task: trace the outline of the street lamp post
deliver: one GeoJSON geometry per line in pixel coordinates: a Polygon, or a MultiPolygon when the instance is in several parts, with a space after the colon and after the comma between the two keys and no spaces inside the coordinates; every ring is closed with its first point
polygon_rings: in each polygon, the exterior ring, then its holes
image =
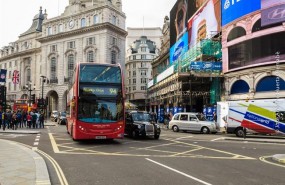
{"type": "Polygon", "coordinates": [[[35,88],[35,87],[34,85],[32,89],[32,83],[30,82],[25,86],[26,88],[29,92],[29,106],[31,106],[31,93],[35,88]]]}
{"type": "Polygon", "coordinates": [[[42,106],[41,104],[42,111],[43,113],[45,103],[44,102],[44,94],[43,96],[44,92],[44,85],[46,78],[47,77],[42,75],[40,76],[42,79],[42,99],[41,97],[42,106]]]}

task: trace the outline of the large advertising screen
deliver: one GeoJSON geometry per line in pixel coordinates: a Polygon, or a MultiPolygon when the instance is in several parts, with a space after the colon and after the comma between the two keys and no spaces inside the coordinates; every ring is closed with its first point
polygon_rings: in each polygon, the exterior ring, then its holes
{"type": "Polygon", "coordinates": [[[217,34],[220,30],[220,22],[221,18],[220,9],[220,0],[210,0],[202,6],[188,22],[188,26],[189,42],[189,48],[190,48],[203,39],[210,38],[217,34]]]}
{"type": "Polygon", "coordinates": [[[207,0],[177,0],[177,1],[173,7],[170,12],[170,47],[172,47],[176,42],[176,41],[180,39],[186,31],[187,29],[187,23],[188,21],[194,14],[207,0]]]}
{"type": "Polygon", "coordinates": [[[228,49],[229,53],[228,52],[229,60],[229,70],[239,69],[240,68],[244,68],[269,64],[276,63],[277,57],[280,62],[285,59],[285,32],[276,33],[259,37],[245,41],[229,47],[228,49]]]}
{"type": "Polygon", "coordinates": [[[185,32],[183,36],[170,48],[170,63],[171,65],[180,57],[188,51],[188,32],[185,32]]]}
{"type": "MultiPolygon", "coordinates": [[[[222,12],[222,26],[223,26],[245,15],[255,11],[261,9],[261,0],[222,0],[221,6],[222,12]]],[[[270,0],[266,0],[268,1],[270,0]]]]}
{"type": "Polygon", "coordinates": [[[265,0],[261,0],[261,9],[262,7],[261,14],[261,24],[262,26],[266,26],[278,23],[285,22],[285,0],[277,0],[271,1],[265,0]]]}

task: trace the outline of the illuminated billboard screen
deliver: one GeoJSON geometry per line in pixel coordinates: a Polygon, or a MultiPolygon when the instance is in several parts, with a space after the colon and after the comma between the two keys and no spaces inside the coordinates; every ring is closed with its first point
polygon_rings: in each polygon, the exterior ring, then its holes
{"type": "Polygon", "coordinates": [[[285,22],[285,0],[274,0],[276,1],[261,0],[261,9],[262,7],[261,14],[261,26],[266,26],[278,23],[285,22]]]}
{"type": "Polygon", "coordinates": [[[170,48],[170,64],[172,64],[180,57],[187,52],[188,48],[188,32],[185,32],[183,36],[170,48]]]}
{"type": "Polygon", "coordinates": [[[222,26],[223,26],[245,15],[250,13],[261,9],[261,0],[222,0],[221,6],[222,12],[222,26]]]}
{"type": "Polygon", "coordinates": [[[228,49],[229,53],[228,52],[229,60],[229,70],[253,66],[271,64],[276,62],[276,56],[278,55],[278,60],[285,60],[285,32],[276,33],[259,37],[245,41],[229,47],[228,49]]]}
{"type": "Polygon", "coordinates": [[[188,21],[195,13],[207,0],[177,0],[177,1],[173,7],[170,12],[170,47],[172,47],[176,42],[178,40],[183,36],[187,29],[187,23],[188,21]]]}
{"type": "Polygon", "coordinates": [[[210,0],[205,4],[204,4],[192,18],[188,21],[189,47],[190,48],[203,39],[210,38],[216,35],[220,30],[220,22],[221,18],[220,11],[220,1],[218,0],[210,0]]]}

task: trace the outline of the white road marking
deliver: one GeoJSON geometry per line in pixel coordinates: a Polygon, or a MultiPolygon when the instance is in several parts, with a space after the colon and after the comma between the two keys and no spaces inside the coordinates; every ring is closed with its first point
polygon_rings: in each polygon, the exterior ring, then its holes
{"type": "Polygon", "coordinates": [[[40,143],[38,142],[34,142],[34,145],[38,145],[40,143]]]}
{"type": "Polygon", "coordinates": [[[224,137],[219,137],[221,138],[217,138],[210,141],[215,141],[224,139],[224,137]]]}
{"type": "Polygon", "coordinates": [[[175,169],[160,163],[147,158],[145,159],[151,162],[161,166],[175,172],[180,174],[184,176],[199,182],[206,185],[213,185],[209,183],[197,178],[187,174],[183,172],[179,171],[175,169]]]}
{"type": "Polygon", "coordinates": [[[185,137],[181,137],[174,139],[177,140],[188,138],[192,138],[194,136],[189,136],[185,137]]]}
{"type": "Polygon", "coordinates": [[[39,141],[39,138],[36,138],[35,141],[39,141]]]}

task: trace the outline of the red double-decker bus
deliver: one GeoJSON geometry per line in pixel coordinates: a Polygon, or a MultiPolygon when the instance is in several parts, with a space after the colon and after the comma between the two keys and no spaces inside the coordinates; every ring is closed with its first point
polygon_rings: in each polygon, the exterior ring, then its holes
{"type": "Polygon", "coordinates": [[[121,68],[119,65],[88,63],[79,63],[76,67],[74,73],[71,87],[67,97],[67,131],[74,140],[87,139],[119,139],[123,138],[124,134],[125,121],[124,116],[123,80],[121,68]]]}
{"type": "Polygon", "coordinates": [[[13,107],[13,111],[24,110],[24,111],[28,111],[28,99],[18,99],[14,101],[13,107]]]}

